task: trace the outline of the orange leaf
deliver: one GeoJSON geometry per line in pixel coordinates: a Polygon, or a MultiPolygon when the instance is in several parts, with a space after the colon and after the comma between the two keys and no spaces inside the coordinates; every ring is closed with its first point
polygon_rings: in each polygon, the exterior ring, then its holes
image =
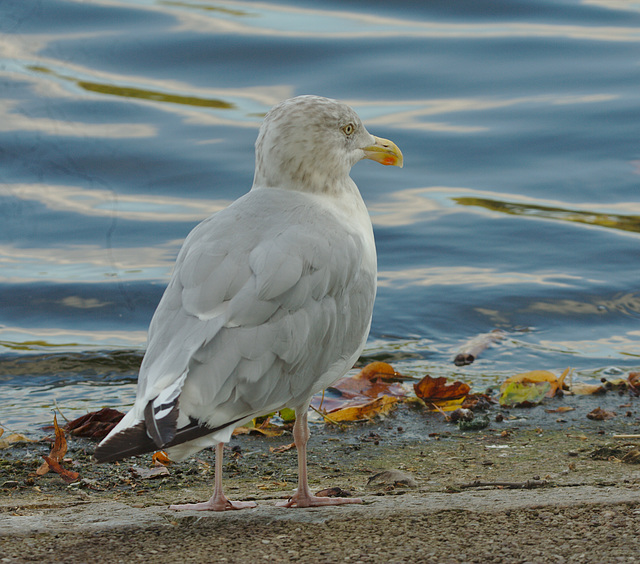
{"type": "Polygon", "coordinates": [[[404,377],[395,371],[392,366],[384,362],[376,361],[365,366],[354,378],[372,380],[378,378],[390,380],[399,379],[404,377]]]}
{"type": "Polygon", "coordinates": [[[67,451],[67,443],[63,429],[58,426],[56,415],[54,413],[54,421],[55,439],[54,444],[48,457],[43,457],[45,461],[36,471],[36,475],[43,475],[47,473],[49,469],[53,469],[49,462],[49,458],[59,464],[63,459],[67,451]]]}
{"type": "Polygon", "coordinates": [[[470,391],[470,385],[457,381],[451,384],[447,384],[447,379],[444,377],[433,378],[427,374],[421,381],[414,385],[414,389],[417,396],[425,402],[430,403],[445,401],[449,401],[464,398],[470,391]]]}
{"type": "Polygon", "coordinates": [[[167,466],[173,463],[173,462],[164,451],[157,451],[152,456],[152,465],[158,465],[167,466]]]}
{"type": "Polygon", "coordinates": [[[403,377],[395,371],[391,365],[383,362],[373,362],[364,367],[358,374],[352,377],[343,377],[333,384],[329,389],[339,392],[342,397],[347,398],[355,398],[364,396],[370,398],[374,398],[384,395],[399,397],[405,397],[406,394],[402,386],[393,381],[403,377]]]}
{"type": "Polygon", "coordinates": [[[50,469],[59,474],[65,482],[70,483],[75,481],[79,478],[79,473],[74,471],[67,470],[61,467],[59,463],[55,458],[48,456],[43,456],[50,469]]]}

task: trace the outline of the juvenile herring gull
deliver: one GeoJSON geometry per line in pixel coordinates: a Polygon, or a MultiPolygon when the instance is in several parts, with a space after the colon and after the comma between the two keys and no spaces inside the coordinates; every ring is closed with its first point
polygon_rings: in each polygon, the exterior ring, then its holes
{"type": "Polygon", "coordinates": [[[179,254],[172,277],[149,326],[148,347],[141,366],[134,406],[97,448],[94,457],[101,463],[163,449],[175,460],[180,460],[206,447],[216,446],[215,483],[213,497],[205,503],[170,506],[174,509],[221,510],[254,507],[254,502],[234,502],[225,498],[222,487],[223,444],[229,441],[235,428],[258,416],[288,407],[295,409],[296,417],[293,433],[298,455],[298,488],[289,500],[279,505],[303,507],[360,502],[350,498],[324,498],[311,495],[307,479],[306,447],[309,436],[307,413],[312,396],[346,374],[360,355],[369,332],[376,289],[376,253],[371,220],[357,187],[349,175],[351,167],[365,157],[385,165],[402,166],[402,154],[393,142],[369,134],[353,109],[338,101],[315,96],[301,96],[279,103],[266,116],[257,137],[255,174],[252,189],[225,209],[204,220],[189,234],[179,254]]]}

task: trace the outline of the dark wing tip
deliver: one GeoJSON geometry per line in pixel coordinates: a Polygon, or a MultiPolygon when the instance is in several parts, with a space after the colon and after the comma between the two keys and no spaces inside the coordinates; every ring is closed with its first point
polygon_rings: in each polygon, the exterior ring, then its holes
{"type": "Polygon", "coordinates": [[[120,460],[128,457],[156,451],[158,448],[151,438],[147,434],[145,424],[141,421],[136,425],[126,429],[118,433],[97,447],[94,453],[94,460],[99,463],[112,462],[120,460]]]}

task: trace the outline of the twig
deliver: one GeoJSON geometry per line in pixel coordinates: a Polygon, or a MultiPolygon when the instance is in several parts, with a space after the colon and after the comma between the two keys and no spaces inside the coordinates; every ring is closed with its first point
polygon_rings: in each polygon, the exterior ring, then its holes
{"type": "Polygon", "coordinates": [[[621,439],[640,439],[640,434],[617,434],[612,436],[612,438],[621,439]]]}
{"type": "Polygon", "coordinates": [[[18,433],[12,429],[8,427],[4,424],[0,422],[0,427],[10,432],[11,433],[18,433]]]}
{"type": "Polygon", "coordinates": [[[539,487],[544,487],[550,483],[546,480],[532,480],[534,479],[523,482],[485,482],[477,480],[470,483],[459,485],[460,488],[490,487],[501,487],[511,489],[531,489],[539,487]]]}
{"type": "Polygon", "coordinates": [[[486,349],[494,343],[496,343],[507,337],[504,331],[497,329],[490,332],[478,335],[464,344],[456,355],[453,363],[457,366],[462,366],[470,364],[486,349]]]}
{"type": "Polygon", "coordinates": [[[62,412],[57,403],[57,401],[54,397],[53,401],[56,409],[63,419],[68,423],[70,422],[62,412]]]}
{"type": "Polygon", "coordinates": [[[429,402],[431,406],[445,417],[445,421],[449,422],[451,418],[450,417],[447,413],[434,403],[430,402],[429,402]]]}
{"type": "Polygon", "coordinates": [[[339,423],[341,422],[336,421],[328,416],[328,415],[322,412],[316,408],[312,406],[310,406],[310,408],[320,415],[324,419],[329,422],[340,427],[342,427],[343,426],[339,423]]]}

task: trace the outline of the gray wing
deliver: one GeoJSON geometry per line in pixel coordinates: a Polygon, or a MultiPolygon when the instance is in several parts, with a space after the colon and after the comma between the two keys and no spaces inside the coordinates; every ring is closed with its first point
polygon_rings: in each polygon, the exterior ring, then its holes
{"type": "Polygon", "coordinates": [[[188,417],[214,428],[289,405],[303,404],[314,393],[344,374],[361,350],[368,333],[375,294],[375,252],[372,239],[359,229],[345,225],[327,208],[304,194],[269,189],[252,191],[225,210],[199,225],[188,237],[178,257],[174,274],[153,318],[149,333],[149,346],[141,368],[137,403],[146,404],[153,400],[159,420],[178,399],[181,419],[188,417]]]}

